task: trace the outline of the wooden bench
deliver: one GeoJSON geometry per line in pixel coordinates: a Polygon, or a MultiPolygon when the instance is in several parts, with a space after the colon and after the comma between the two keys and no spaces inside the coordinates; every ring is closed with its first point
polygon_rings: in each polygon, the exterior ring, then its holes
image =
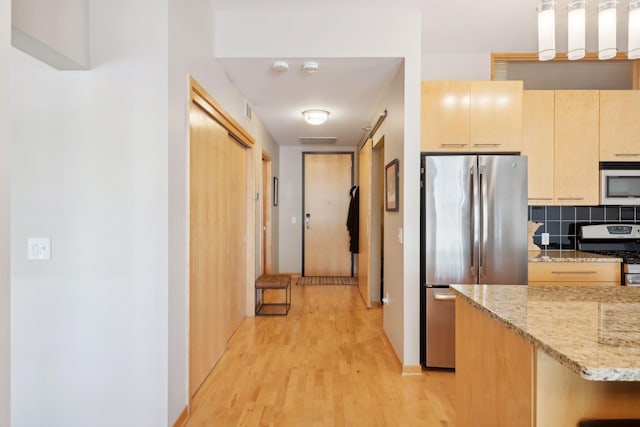
{"type": "Polygon", "coordinates": [[[291,275],[285,274],[264,274],[257,278],[255,282],[256,301],[255,310],[255,315],[287,315],[291,304],[291,275]],[[284,291],[284,299],[277,302],[265,302],[264,290],[284,291]]]}

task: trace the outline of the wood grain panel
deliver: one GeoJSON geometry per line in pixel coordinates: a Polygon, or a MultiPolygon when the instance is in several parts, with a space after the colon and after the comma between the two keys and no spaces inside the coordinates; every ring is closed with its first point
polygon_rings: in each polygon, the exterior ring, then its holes
{"type": "Polygon", "coordinates": [[[600,91],[600,161],[640,161],[640,121],[638,117],[640,113],[640,91],[636,90],[621,91],[600,91]]]}
{"type": "Polygon", "coordinates": [[[522,103],[523,81],[472,81],[470,87],[470,141],[471,151],[488,152],[496,151],[509,152],[520,152],[522,147],[522,103]]]}
{"type": "Polygon", "coordinates": [[[579,421],[584,419],[633,418],[640,418],[640,382],[632,382],[588,381],[567,369],[541,351],[537,351],[536,372],[537,370],[536,415],[538,426],[576,426],[579,421]]]}
{"type": "Polygon", "coordinates": [[[599,201],[599,96],[598,91],[592,90],[577,91],[573,90],[555,91],[555,112],[554,177],[554,191],[555,203],[561,205],[597,205],[599,201]]]}
{"type": "Polygon", "coordinates": [[[359,152],[359,160],[358,165],[359,181],[358,179],[360,204],[359,213],[359,241],[358,268],[358,284],[360,292],[367,307],[371,307],[371,250],[371,204],[372,196],[371,192],[372,182],[372,141],[370,138],[364,145],[359,152]]]}
{"type": "Polygon", "coordinates": [[[588,284],[590,282],[598,282],[621,283],[621,263],[578,262],[580,263],[552,262],[536,262],[528,264],[528,274],[530,282],[575,282],[588,284]]]}
{"type": "Polygon", "coordinates": [[[422,81],[421,96],[422,101],[421,112],[421,150],[429,152],[464,152],[469,151],[470,128],[469,111],[470,81],[422,81]]]}
{"type": "Polygon", "coordinates": [[[349,236],[346,224],[350,198],[349,191],[352,185],[352,153],[326,154],[314,154],[306,153],[304,157],[305,173],[305,214],[310,213],[310,229],[305,228],[304,241],[304,275],[309,276],[351,276],[351,254],[349,250],[349,236]]]}
{"type": "Polygon", "coordinates": [[[248,208],[247,203],[247,149],[235,139],[230,137],[228,131],[211,116],[210,111],[201,107],[202,99],[191,104],[189,115],[190,139],[190,187],[189,310],[189,392],[192,397],[226,349],[226,342],[246,314],[246,274],[248,262],[246,245],[248,208]]]}
{"type": "Polygon", "coordinates": [[[528,90],[523,92],[522,154],[528,156],[528,205],[549,205],[553,203],[553,197],[554,177],[553,173],[554,157],[554,91],[536,91],[528,90]]]}
{"type": "Polygon", "coordinates": [[[532,394],[533,386],[532,380],[533,350],[531,345],[499,323],[461,299],[456,298],[456,389],[457,427],[496,426],[513,426],[526,427],[534,425],[533,415],[534,411],[532,394]]]}

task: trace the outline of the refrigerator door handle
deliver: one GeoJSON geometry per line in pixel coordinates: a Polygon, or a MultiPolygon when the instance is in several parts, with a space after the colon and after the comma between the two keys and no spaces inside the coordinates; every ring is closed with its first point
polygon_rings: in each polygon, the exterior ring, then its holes
{"type": "Polygon", "coordinates": [[[479,206],[480,210],[479,217],[479,244],[478,251],[479,253],[478,258],[479,258],[478,262],[479,266],[478,271],[478,275],[481,279],[483,271],[483,265],[485,253],[484,252],[484,232],[485,210],[486,198],[484,193],[483,182],[484,172],[485,166],[481,165],[479,168],[479,206]]]}
{"type": "Polygon", "coordinates": [[[474,252],[475,240],[475,214],[474,210],[475,202],[474,198],[475,184],[475,168],[472,166],[470,169],[470,219],[470,246],[469,244],[470,252],[470,266],[473,273],[475,270],[475,256],[474,252]]]}
{"type": "Polygon", "coordinates": [[[449,301],[457,299],[455,294],[439,294],[437,293],[433,295],[435,300],[444,301],[449,301]]]}

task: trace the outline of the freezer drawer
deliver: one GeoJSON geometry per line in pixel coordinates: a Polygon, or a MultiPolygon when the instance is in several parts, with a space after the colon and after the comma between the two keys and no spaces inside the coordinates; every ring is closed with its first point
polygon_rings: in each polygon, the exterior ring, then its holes
{"type": "Polygon", "coordinates": [[[427,288],[426,296],[427,300],[426,305],[426,366],[431,367],[450,368],[454,368],[455,364],[455,294],[448,288],[427,288]]]}

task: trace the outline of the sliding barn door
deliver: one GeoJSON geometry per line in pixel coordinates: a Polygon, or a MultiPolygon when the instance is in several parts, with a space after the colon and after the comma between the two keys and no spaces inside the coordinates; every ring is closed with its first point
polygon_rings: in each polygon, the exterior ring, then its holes
{"type": "Polygon", "coordinates": [[[227,340],[244,317],[246,308],[247,230],[247,149],[229,136],[228,131],[215,120],[200,105],[193,103],[190,109],[190,288],[189,350],[190,354],[189,372],[190,396],[195,393],[225,350],[227,340]]]}

